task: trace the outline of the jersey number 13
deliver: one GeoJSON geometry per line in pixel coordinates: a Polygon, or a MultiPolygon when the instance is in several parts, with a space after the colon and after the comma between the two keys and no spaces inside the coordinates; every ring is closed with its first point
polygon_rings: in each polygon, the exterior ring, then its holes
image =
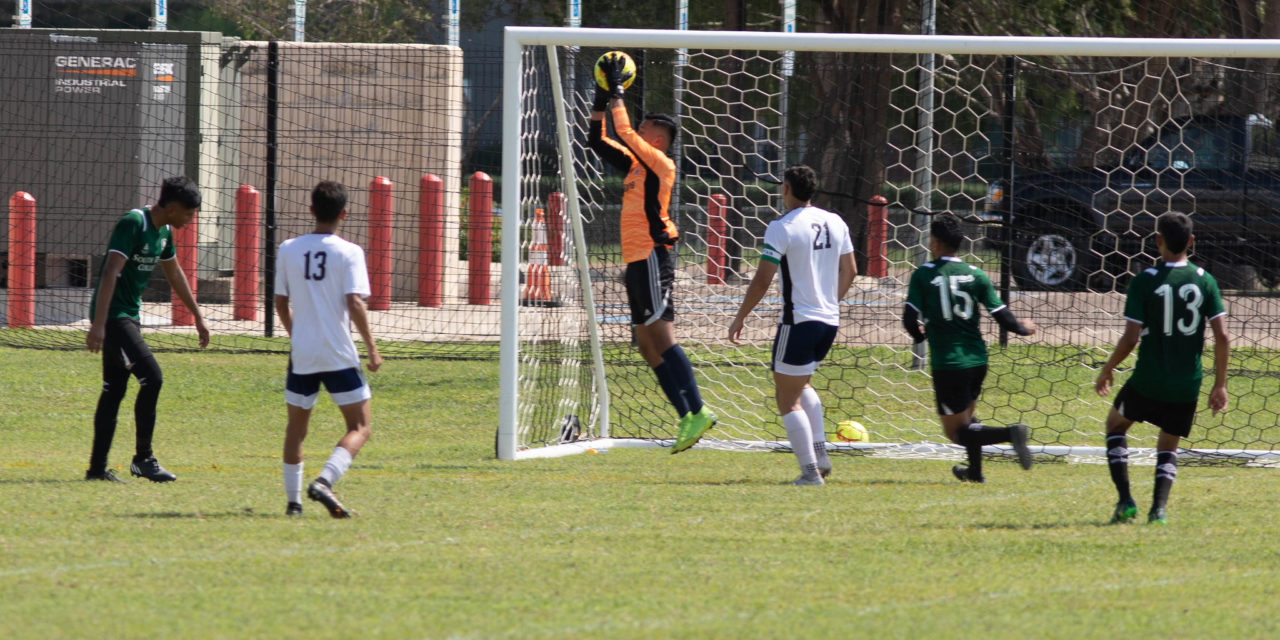
{"type": "Polygon", "coordinates": [[[327,255],[325,251],[320,251],[313,253],[308,251],[304,255],[304,279],[320,281],[324,279],[326,272],[326,267],[327,255]]]}

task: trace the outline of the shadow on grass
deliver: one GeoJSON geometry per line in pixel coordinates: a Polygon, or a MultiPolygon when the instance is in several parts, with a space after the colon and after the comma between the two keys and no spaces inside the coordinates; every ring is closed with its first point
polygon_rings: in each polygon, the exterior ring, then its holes
{"type": "Polygon", "coordinates": [[[129,514],[122,514],[118,517],[129,518],[156,519],[193,519],[197,520],[210,519],[241,518],[285,518],[284,512],[278,513],[258,512],[251,508],[245,508],[240,510],[219,512],[178,512],[174,511],[144,512],[129,514]]]}
{"type": "Polygon", "coordinates": [[[1086,521],[1064,522],[1019,523],[1001,522],[975,523],[971,527],[976,529],[997,530],[1009,530],[1013,531],[1022,530],[1030,531],[1064,529],[1069,529],[1087,527],[1107,528],[1115,526],[1104,520],[1084,520],[1086,521]]]}

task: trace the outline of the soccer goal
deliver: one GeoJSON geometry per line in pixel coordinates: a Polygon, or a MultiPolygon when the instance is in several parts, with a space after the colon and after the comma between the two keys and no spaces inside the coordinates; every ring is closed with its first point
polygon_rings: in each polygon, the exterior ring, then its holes
{"type": "MultiPolygon", "coordinates": [[[[764,226],[781,212],[777,182],[790,163],[810,164],[821,179],[819,205],[842,214],[852,229],[861,274],[844,302],[838,344],[812,380],[825,404],[829,449],[872,455],[960,457],[940,433],[927,364],[899,324],[909,273],[925,259],[930,216],[947,210],[966,220],[969,239],[961,257],[987,271],[1017,315],[1035,320],[1042,330],[1033,340],[1010,339],[987,321],[991,368],[976,412],[986,423],[1028,423],[1036,453],[1047,458],[1091,460],[1102,456],[1102,424],[1112,400],[1095,394],[1092,382],[1125,326],[1121,313],[1128,276],[1156,259],[1151,220],[1167,209],[1191,213],[1202,241],[1193,258],[1224,281],[1233,344],[1230,412],[1213,417],[1203,401],[1184,461],[1270,464],[1280,455],[1279,342],[1274,323],[1280,267],[1266,248],[1280,228],[1280,188],[1280,153],[1276,133],[1279,45],[1271,41],[1173,40],[744,33],[510,27],[506,30],[503,119],[501,408],[496,447],[500,459],[554,456],[607,447],[669,447],[677,419],[632,343],[617,234],[622,180],[586,149],[594,61],[607,50],[628,51],[641,69],[626,99],[635,124],[645,111],[673,114],[682,129],[672,151],[680,172],[670,211],[681,232],[675,290],[677,337],[693,361],[705,401],[721,418],[699,447],[788,451],[768,368],[781,295],[773,291],[748,322],[745,345],[731,345],[725,334],[757,263],[764,226]],[[837,423],[860,421],[870,434],[862,443],[835,440],[837,423]]],[[[1130,441],[1151,449],[1156,430],[1135,428],[1130,441]]]]}

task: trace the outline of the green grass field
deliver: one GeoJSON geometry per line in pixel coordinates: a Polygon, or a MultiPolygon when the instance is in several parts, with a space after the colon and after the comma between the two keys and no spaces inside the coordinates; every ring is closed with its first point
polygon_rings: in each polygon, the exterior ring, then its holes
{"type": "MultiPolygon", "coordinates": [[[[99,358],[88,353],[0,348],[0,431],[7,441],[0,459],[0,623],[6,638],[94,637],[517,638],[922,638],[1275,637],[1280,634],[1280,561],[1274,521],[1280,471],[1234,467],[1184,467],[1173,490],[1168,527],[1104,525],[1115,497],[1104,465],[1045,464],[1025,473],[1011,463],[989,462],[987,486],[958,485],[949,475],[949,462],[838,457],[831,484],[822,488],[786,486],[796,472],[790,455],[624,450],[545,461],[499,462],[491,458],[498,395],[496,362],[392,360],[374,375],[374,436],[337,489],[358,517],[334,522],[311,502],[302,519],[285,519],[279,457],[283,427],[283,355],[160,352],[165,375],[156,440],[157,457],[180,478],[172,485],[84,483],[99,377],[99,358]]],[[[336,408],[321,400],[306,448],[309,478],[317,472],[342,429],[336,408]]],[[[123,409],[111,461],[125,473],[132,449],[131,392],[123,409]]],[[[1149,502],[1152,467],[1134,466],[1131,473],[1141,509],[1149,502]]]]}

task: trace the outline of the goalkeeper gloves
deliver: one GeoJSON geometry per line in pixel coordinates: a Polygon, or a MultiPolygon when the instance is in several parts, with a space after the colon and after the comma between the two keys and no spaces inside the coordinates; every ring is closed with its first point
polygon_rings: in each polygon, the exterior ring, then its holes
{"type": "Polygon", "coordinates": [[[598,63],[606,78],[610,91],[610,97],[620,99],[624,97],[625,91],[624,83],[633,77],[633,73],[629,71],[624,71],[625,60],[622,56],[614,54],[603,58],[598,63]]]}

